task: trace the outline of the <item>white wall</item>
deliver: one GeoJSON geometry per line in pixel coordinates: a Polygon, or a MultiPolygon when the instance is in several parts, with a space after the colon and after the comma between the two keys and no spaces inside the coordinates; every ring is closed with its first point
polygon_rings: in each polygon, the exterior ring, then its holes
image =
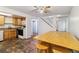
{"type": "Polygon", "coordinates": [[[79,38],[79,7],[76,7],[76,6],[72,8],[70,16],[69,25],[69,32],[73,33],[73,34],[79,38]]]}
{"type": "Polygon", "coordinates": [[[28,15],[22,12],[17,11],[9,8],[3,7],[0,6],[0,12],[3,12],[8,13],[14,15],[24,16],[28,16],[28,15]]]}
{"type": "Polygon", "coordinates": [[[31,37],[32,36],[32,32],[31,21],[31,17],[25,22],[27,23],[26,28],[27,26],[27,38],[31,37]]]}
{"type": "MultiPolygon", "coordinates": [[[[39,18],[33,18],[31,19],[30,19],[29,24],[31,24],[30,21],[33,19],[37,20],[38,22],[38,26],[37,24],[38,30],[38,34],[42,34],[50,31],[56,31],[56,27],[51,28],[51,27],[42,20],[39,18]]],[[[67,30],[65,31],[68,31],[68,26],[67,28],[68,24],[67,23],[68,23],[67,19],[68,20],[67,18],[69,17],[64,17],[60,19],[59,18],[55,19],[54,18],[50,18],[51,20],[51,25],[56,26],[57,25],[55,20],[59,19],[60,20],[66,20],[66,26],[65,30],[63,31],[67,30]]],[[[48,17],[46,18],[43,18],[47,21],[48,18],[49,21],[48,17]]],[[[30,34],[31,36],[32,32],[31,30],[29,36],[30,34]]],[[[31,29],[32,31],[32,28],[30,28],[31,29]]],[[[61,23],[60,25],[62,25],[61,23]]],[[[29,25],[29,27],[30,27],[30,26],[29,25]]],[[[62,29],[61,30],[62,32],[62,29]]]]}
{"type": "MultiPolygon", "coordinates": [[[[56,31],[56,29],[54,28],[52,28],[42,20],[40,18],[38,21],[38,34],[42,34],[50,31],[56,31]]],[[[53,19],[52,18],[52,20],[53,20],[53,19]]],[[[55,24],[54,23],[54,25],[55,25],[55,24]]]]}
{"type": "Polygon", "coordinates": [[[13,15],[17,15],[26,17],[26,27],[24,33],[24,37],[26,38],[30,37],[30,34],[28,33],[31,33],[31,29],[29,27],[29,23],[30,15],[26,14],[22,12],[11,9],[4,7],[0,7],[0,12],[3,12],[8,13],[13,15]]]}

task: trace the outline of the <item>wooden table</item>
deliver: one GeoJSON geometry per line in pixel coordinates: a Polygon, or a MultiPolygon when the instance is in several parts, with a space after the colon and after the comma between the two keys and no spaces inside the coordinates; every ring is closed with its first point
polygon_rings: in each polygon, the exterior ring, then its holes
{"type": "Polygon", "coordinates": [[[75,50],[79,51],[79,42],[71,33],[67,32],[54,32],[50,31],[52,32],[48,32],[44,34],[36,36],[36,37],[33,38],[36,40],[38,40],[46,42],[51,44],[55,44],[55,45],[67,48],[74,50],[75,50]]]}

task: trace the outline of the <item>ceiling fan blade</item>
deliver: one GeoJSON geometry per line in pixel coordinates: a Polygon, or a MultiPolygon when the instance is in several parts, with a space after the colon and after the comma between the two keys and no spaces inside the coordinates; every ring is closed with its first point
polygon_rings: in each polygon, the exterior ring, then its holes
{"type": "Polygon", "coordinates": [[[48,9],[52,6],[43,6],[42,10],[43,10],[44,13],[48,13],[48,9]]]}
{"type": "Polygon", "coordinates": [[[40,9],[36,6],[32,6],[35,7],[36,9],[40,9]]]}
{"type": "Polygon", "coordinates": [[[35,8],[37,8],[29,12],[31,12],[36,11],[40,9],[36,6],[32,6],[35,8]]]}
{"type": "Polygon", "coordinates": [[[34,6],[32,7],[37,8],[29,12],[34,12],[38,11],[40,14],[42,10],[42,13],[48,13],[48,8],[52,7],[50,6],[34,6]]]}
{"type": "Polygon", "coordinates": [[[39,9],[35,9],[29,12],[37,11],[39,9]]]}
{"type": "Polygon", "coordinates": [[[51,8],[51,6],[46,6],[46,8],[51,8]]]}

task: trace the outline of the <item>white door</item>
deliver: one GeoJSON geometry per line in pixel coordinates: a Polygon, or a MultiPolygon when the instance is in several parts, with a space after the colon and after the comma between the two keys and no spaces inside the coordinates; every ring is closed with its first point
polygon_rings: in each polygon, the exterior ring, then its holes
{"type": "Polygon", "coordinates": [[[32,20],[31,25],[32,25],[32,29],[33,35],[36,35],[38,33],[37,24],[37,20],[32,20]]]}
{"type": "Polygon", "coordinates": [[[63,20],[59,20],[57,23],[58,31],[66,31],[66,20],[64,18],[63,20]]]}

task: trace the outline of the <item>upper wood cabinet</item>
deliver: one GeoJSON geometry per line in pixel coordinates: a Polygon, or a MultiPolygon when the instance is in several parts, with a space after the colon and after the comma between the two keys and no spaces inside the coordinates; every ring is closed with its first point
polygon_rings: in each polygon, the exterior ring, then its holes
{"type": "Polygon", "coordinates": [[[15,18],[13,18],[13,25],[17,25],[17,19],[15,18]]]}
{"type": "Polygon", "coordinates": [[[18,26],[22,25],[22,20],[21,19],[13,18],[13,24],[18,26]]]}
{"type": "Polygon", "coordinates": [[[24,19],[24,18],[13,17],[13,24],[17,26],[23,25],[22,22],[24,19]]]}
{"type": "Polygon", "coordinates": [[[0,16],[0,25],[4,25],[5,21],[5,17],[4,16],[0,16]]]}
{"type": "Polygon", "coordinates": [[[17,19],[18,23],[18,25],[22,25],[22,19],[17,19]]]}

